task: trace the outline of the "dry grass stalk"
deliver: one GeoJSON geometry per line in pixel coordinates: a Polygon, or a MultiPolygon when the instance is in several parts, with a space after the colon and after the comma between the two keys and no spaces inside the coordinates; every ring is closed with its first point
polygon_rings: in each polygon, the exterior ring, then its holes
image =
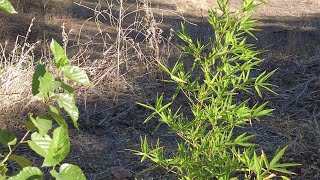
{"type": "Polygon", "coordinates": [[[27,41],[34,19],[33,19],[30,24],[27,34],[24,36],[18,36],[14,45],[14,47],[8,55],[7,50],[7,43],[3,44],[0,44],[0,99],[1,103],[0,105],[1,119],[5,121],[7,126],[2,128],[10,128],[10,125],[16,121],[18,117],[23,116],[26,110],[30,104],[32,104],[33,100],[31,92],[31,87],[32,77],[34,69],[34,62],[33,49],[37,43],[33,44],[29,44],[27,41]],[[22,45],[18,43],[22,41],[22,45]]]}
{"type": "Polygon", "coordinates": [[[104,42],[96,42],[94,38],[90,38],[87,42],[82,43],[80,37],[84,35],[79,33],[79,38],[75,44],[80,46],[85,49],[85,47],[98,47],[102,50],[100,58],[93,59],[89,66],[92,71],[93,77],[93,81],[96,87],[95,93],[101,93],[108,91],[108,97],[114,97],[114,104],[119,105],[118,99],[123,97],[124,92],[134,95],[137,90],[137,86],[139,79],[144,79],[144,81],[152,82],[155,78],[159,77],[160,73],[156,67],[156,61],[167,62],[169,57],[172,45],[170,42],[173,36],[166,38],[162,35],[163,31],[159,26],[162,22],[162,17],[158,21],[153,13],[153,9],[149,0],[139,0],[132,2],[121,0],[112,0],[110,1],[100,2],[94,7],[90,7],[84,4],[76,4],[82,7],[89,9],[94,12],[95,17],[89,18],[85,23],[94,20],[99,33],[95,35],[100,37],[99,40],[104,42]]]}

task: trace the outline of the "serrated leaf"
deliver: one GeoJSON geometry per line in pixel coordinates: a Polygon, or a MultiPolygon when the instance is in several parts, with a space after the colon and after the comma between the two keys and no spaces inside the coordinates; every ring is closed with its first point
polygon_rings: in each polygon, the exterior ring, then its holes
{"type": "Polygon", "coordinates": [[[50,174],[58,180],[68,180],[72,179],[77,180],[85,180],[86,178],[83,172],[78,166],[70,164],[65,164],[67,163],[60,165],[59,173],[54,170],[50,171],[50,174]]]}
{"type": "Polygon", "coordinates": [[[10,180],[32,180],[30,179],[35,180],[42,180],[43,178],[43,174],[39,168],[35,167],[26,167],[24,168],[16,175],[9,178],[7,179],[10,180]]]}
{"type": "Polygon", "coordinates": [[[62,127],[68,128],[68,125],[63,117],[59,115],[59,111],[54,107],[55,106],[49,105],[49,109],[48,112],[58,124],[60,126],[64,126],[62,127]]]}
{"type": "Polygon", "coordinates": [[[12,153],[9,157],[10,162],[11,161],[14,161],[22,167],[22,168],[32,166],[32,162],[31,161],[27,159],[22,156],[17,155],[13,154],[12,153]]]}
{"type": "Polygon", "coordinates": [[[55,89],[59,87],[55,82],[53,75],[49,72],[47,72],[41,77],[39,77],[39,92],[35,97],[39,100],[43,100],[51,98],[54,94],[55,89]]]}
{"type": "Polygon", "coordinates": [[[64,76],[69,79],[83,85],[90,86],[92,85],[85,71],[81,69],[77,66],[67,66],[63,67],[64,76]]]}
{"type": "Polygon", "coordinates": [[[33,75],[32,82],[32,93],[33,95],[37,95],[39,92],[40,81],[39,78],[44,76],[44,75],[46,72],[45,66],[41,64],[37,65],[37,66],[33,75]]]}
{"type": "Polygon", "coordinates": [[[8,147],[8,145],[14,145],[17,141],[16,135],[13,133],[9,131],[5,130],[0,130],[0,144],[1,144],[6,147],[8,147]]]}
{"type": "Polygon", "coordinates": [[[58,99],[57,100],[59,107],[64,109],[69,115],[73,122],[75,127],[78,128],[78,126],[77,121],[79,116],[79,112],[77,106],[76,106],[74,98],[72,94],[68,94],[62,93],[58,95],[58,99]]]}
{"type": "Polygon", "coordinates": [[[39,134],[42,136],[43,136],[48,133],[48,132],[52,127],[52,121],[48,118],[44,116],[40,116],[42,115],[38,116],[37,116],[35,120],[31,115],[30,118],[30,119],[33,123],[35,127],[39,130],[39,134]]]}
{"type": "Polygon", "coordinates": [[[17,13],[16,11],[10,2],[11,1],[5,0],[0,0],[0,9],[5,11],[9,13],[13,13],[11,14],[17,13]]]}
{"type": "Polygon", "coordinates": [[[50,136],[46,135],[42,136],[38,133],[36,132],[31,135],[31,140],[30,140],[27,142],[31,149],[41,156],[45,158],[48,153],[50,144],[52,140],[50,136]]]}
{"type": "Polygon", "coordinates": [[[38,132],[39,132],[38,128],[35,126],[31,120],[24,120],[23,123],[25,126],[27,131],[38,132]]]}
{"type": "Polygon", "coordinates": [[[50,48],[52,53],[53,53],[55,61],[55,63],[58,69],[59,68],[60,68],[70,64],[70,62],[66,54],[66,53],[62,47],[53,39],[52,40],[50,44],[50,48]]]}
{"type": "Polygon", "coordinates": [[[47,155],[45,158],[42,166],[47,167],[54,166],[58,164],[63,160],[64,160],[70,150],[70,140],[68,135],[68,131],[63,127],[59,127],[54,130],[52,140],[50,144],[49,150],[47,155]]]}

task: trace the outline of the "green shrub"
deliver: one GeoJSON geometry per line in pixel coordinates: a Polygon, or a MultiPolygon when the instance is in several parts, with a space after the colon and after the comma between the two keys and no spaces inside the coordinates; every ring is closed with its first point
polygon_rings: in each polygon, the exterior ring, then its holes
{"type": "MultiPolygon", "coordinates": [[[[24,122],[27,132],[19,142],[15,134],[6,130],[0,130],[0,144],[9,149],[7,153],[0,152],[0,179],[18,180],[31,179],[43,179],[43,172],[37,167],[32,167],[32,162],[24,157],[13,153],[22,143],[27,143],[31,149],[43,158],[42,167],[51,167],[50,173],[53,178],[60,179],[75,179],[82,180],[86,179],[81,169],[75,165],[66,163],[61,164],[68,154],[70,150],[70,140],[68,132],[68,125],[65,119],[59,114],[62,109],[68,114],[75,127],[78,128],[77,122],[79,115],[78,109],[76,105],[74,97],[75,89],[67,83],[72,81],[83,85],[91,86],[91,82],[85,72],[76,66],[72,66],[63,48],[53,39],[49,47],[53,53],[58,76],[54,77],[53,73],[47,71],[44,65],[40,64],[37,67],[33,76],[32,85],[32,92],[35,98],[44,103],[48,106],[48,111],[35,117],[30,113],[29,120],[24,122]],[[8,176],[8,161],[15,162],[23,169],[18,172],[10,172],[11,177],[8,176]],[[58,127],[53,130],[53,120],[57,123],[58,127]],[[32,132],[30,140],[27,140],[27,136],[32,132]],[[59,171],[56,170],[59,166],[59,171]]],[[[4,0],[0,2],[0,9],[4,10],[10,13],[17,13],[9,1],[4,0]]]]}
{"type": "Polygon", "coordinates": [[[68,125],[65,119],[60,115],[62,109],[68,114],[74,125],[78,128],[77,122],[79,115],[78,109],[75,103],[74,97],[75,89],[69,85],[66,81],[72,81],[84,85],[91,85],[86,73],[77,66],[72,66],[62,47],[54,40],[52,40],[50,47],[55,59],[55,63],[59,76],[54,78],[54,74],[46,70],[44,65],[40,64],[37,67],[33,76],[32,88],[32,92],[35,98],[45,103],[48,107],[48,111],[35,117],[30,113],[28,121],[24,121],[27,131],[21,140],[17,143],[17,138],[14,133],[4,130],[0,130],[0,144],[8,148],[8,153],[1,152],[2,158],[0,164],[0,179],[22,180],[23,179],[42,179],[43,173],[38,167],[32,167],[32,162],[22,156],[13,154],[20,144],[27,143],[31,149],[43,158],[42,167],[51,167],[50,174],[57,179],[86,179],[81,169],[75,165],[66,163],[61,164],[68,154],[70,150],[70,140],[68,132],[68,125]],[[9,161],[15,162],[23,168],[19,173],[14,172],[12,177],[7,176],[8,172],[7,163],[9,161]],[[57,123],[58,127],[53,130],[53,119],[57,123]],[[26,140],[31,133],[30,140],[26,140]],[[59,167],[59,171],[55,170],[59,167]]]}
{"type": "Polygon", "coordinates": [[[268,116],[274,110],[265,108],[267,103],[250,105],[250,99],[240,100],[243,94],[253,95],[254,91],[262,98],[262,88],[272,92],[270,88],[271,84],[265,81],[276,71],[260,73],[257,77],[253,77],[251,71],[257,71],[259,65],[263,60],[258,57],[261,51],[255,49],[253,45],[247,43],[247,35],[254,37],[253,33],[256,29],[256,20],[251,19],[253,11],[257,6],[253,0],[242,0],[243,4],[237,11],[231,12],[228,0],[217,0],[217,8],[210,11],[208,20],[214,31],[214,35],[209,44],[203,44],[198,40],[193,40],[189,35],[183,24],[181,31],[177,34],[184,44],[180,46],[183,52],[193,58],[193,64],[187,67],[183,61],[179,59],[171,69],[159,62],[159,67],[171,77],[170,82],[177,84],[177,90],[169,103],[164,103],[163,95],[157,97],[155,106],[138,103],[154,112],[144,122],[150,121],[154,116],[159,116],[160,124],[165,124],[180,137],[175,152],[165,153],[165,148],[160,146],[159,140],[155,147],[150,148],[146,137],[141,138],[141,151],[135,151],[136,154],[142,156],[142,161],[148,159],[165,168],[170,172],[177,174],[180,179],[190,180],[197,179],[270,179],[277,176],[279,172],[282,179],[289,179],[283,174],[295,174],[285,168],[292,166],[297,166],[298,164],[285,163],[281,165],[280,160],[286,151],[286,147],[276,152],[270,162],[263,150],[258,152],[250,141],[254,136],[247,133],[236,135],[233,131],[239,127],[243,127],[251,123],[253,119],[257,119],[264,116],[268,116]],[[180,107],[177,111],[171,106],[179,94],[184,95],[188,101],[188,107],[192,115],[187,116],[180,112],[180,107]]]}

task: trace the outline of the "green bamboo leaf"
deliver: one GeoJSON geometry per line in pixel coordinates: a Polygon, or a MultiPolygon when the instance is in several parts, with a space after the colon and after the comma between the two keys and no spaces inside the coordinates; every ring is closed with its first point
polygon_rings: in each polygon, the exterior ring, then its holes
{"type": "Polygon", "coordinates": [[[270,167],[272,168],[276,166],[273,165],[276,165],[282,157],[284,154],[287,148],[287,146],[285,147],[278,152],[271,161],[270,163],[270,167]]]}
{"type": "Polygon", "coordinates": [[[24,168],[16,175],[9,178],[7,179],[10,180],[32,180],[30,179],[35,180],[42,180],[43,178],[43,174],[39,168],[35,167],[26,167],[24,168]]]}
{"type": "Polygon", "coordinates": [[[68,130],[63,127],[59,127],[54,130],[52,140],[50,143],[50,144],[47,156],[45,158],[42,166],[45,167],[55,166],[56,165],[60,163],[61,161],[65,159],[70,150],[70,140],[68,134],[68,130]]]}
{"type": "Polygon", "coordinates": [[[5,0],[0,0],[0,10],[3,10],[9,13],[13,13],[11,14],[17,13],[16,11],[10,2],[11,1],[5,0]]]}
{"type": "Polygon", "coordinates": [[[52,140],[50,136],[46,135],[42,136],[38,133],[36,132],[31,135],[31,140],[30,140],[27,142],[31,149],[41,156],[45,158],[48,153],[50,144],[52,140]]]}
{"type": "Polygon", "coordinates": [[[260,97],[262,98],[262,94],[260,89],[258,85],[253,86],[255,87],[255,89],[259,96],[260,97]]]}
{"type": "Polygon", "coordinates": [[[283,168],[279,168],[271,167],[270,169],[275,171],[280,172],[287,174],[296,174],[293,172],[283,168]]]}
{"type": "Polygon", "coordinates": [[[15,145],[17,141],[16,135],[13,133],[9,131],[5,130],[0,130],[0,144],[1,144],[6,147],[13,145],[15,145]]]}
{"type": "Polygon", "coordinates": [[[31,161],[27,159],[22,156],[17,155],[13,154],[12,153],[9,157],[10,162],[11,161],[14,161],[22,167],[22,168],[32,166],[32,162],[31,161]]]}
{"type": "Polygon", "coordinates": [[[178,83],[187,83],[187,82],[180,78],[176,76],[172,75],[171,76],[170,75],[171,79],[178,83]]]}
{"type": "Polygon", "coordinates": [[[70,62],[66,54],[66,53],[62,47],[53,39],[52,40],[50,44],[50,48],[54,56],[56,66],[58,67],[56,68],[60,68],[70,64],[70,62]]]}
{"type": "Polygon", "coordinates": [[[65,163],[60,166],[59,173],[57,171],[53,170],[50,171],[50,174],[58,180],[68,180],[72,179],[77,180],[86,180],[86,178],[84,174],[81,169],[77,166],[76,165],[68,164],[65,163]]]}
{"type": "Polygon", "coordinates": [[[74,98],[72,94],[60,93],[62,94],[58,94],[57,102],[58,102],[59,107],[64,109],[69,115],[73,122],[75,127],[78,128],[78,126],[77,121],[79,116],[79,112],[77,106],[76,106],[74,98]]]}
{"type": "Polygon", "coordinates": [[[256,154],[254,151],[254,157],[253,155],[254,163],[254,168],[258,177],[258,180],[260,175],[261,175],[262,167],[262,162],[260,158],[259,160],[259,158],[256,154]]]}
{"type": "Polygon", "coordinates": [[[92,86],[92,85],[85,71],[81,69],[77,66],[72,66],[68,65],[63,67],[64,76],[69,79],[74,81],[80,84],[88,86],[92,86]]]}
{"type": "Polygon", "coordinates": [[[160,69],[168,74],[170,74],[170,71],[165,65],[158,61],[157,64],[157,65],[160,69]]]}
{"type": "Polygon", "coordinates": [[[255,109],[252,115],[254,117],[258,117],[265,116],[269,115],[273,110],[274,112],[274,109],[264,109],[265,107],[268,103],[269,102],[266,102],[264,103],[255,109]]]}
{"type": "Polygon", "coordinates": [[[290,167],[295,166],[299,166],[302,164],[294,163],[284,163],[280,164],[276,164],[272,166],[274,167],[278,167],[276,168],[281,167],[290,167]]]}
{"type": "Polygon", "coordinates": [[[63,117],[59,115],[59,111],[54,107],[55,106],[49,105],[49,109],[48,112],[58,124],[60,126],[64,126],[62,127],[68,128],[68,125],[63,117]]]}
{"type": "Polygon", "coordinates": [[[262,149],[261,153],[261,157],[267,169],[269,169],[269,164],[268,159],[266,155],[262,149]]]}

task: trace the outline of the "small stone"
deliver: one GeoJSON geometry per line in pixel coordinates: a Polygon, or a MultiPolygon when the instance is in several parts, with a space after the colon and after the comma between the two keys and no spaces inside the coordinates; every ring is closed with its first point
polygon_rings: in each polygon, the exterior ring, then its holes
{"type": "Polygon", "coordinates": [[[113,180],[130,180],[134,179],[134,175],[128,170],[120,167],[119,168],[115,168],[111,171],[111,175],[113,180]]]}

